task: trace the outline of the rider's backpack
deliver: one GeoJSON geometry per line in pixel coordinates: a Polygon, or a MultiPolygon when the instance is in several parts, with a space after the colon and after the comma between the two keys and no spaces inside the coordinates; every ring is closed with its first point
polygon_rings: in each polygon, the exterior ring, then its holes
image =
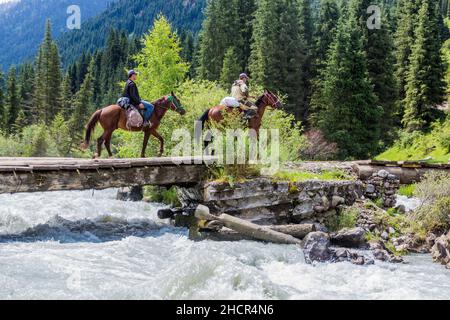
{"type": "Polygon", "coordinates": [[[131,106],[131,102],[129,98],[125,97],[121,97],[117,102],[117,106],[118,105],[125,110],[128,110],[131,106]]]}

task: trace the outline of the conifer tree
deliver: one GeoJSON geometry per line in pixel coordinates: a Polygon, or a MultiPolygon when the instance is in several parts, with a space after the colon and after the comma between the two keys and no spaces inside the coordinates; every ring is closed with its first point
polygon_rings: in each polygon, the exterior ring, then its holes
{"type": "Polygon", "coordinates": [[[15,128],[14,127],[17,118],[19,113],[20,108],[20,104],[18,88],[17,83],[17,71],[15,67],[11,67],[8,73],[7,81],[6,86],[6,129],[8,133],[13,133],[15,128]]]}
{"type": "Polygon", "coordinates": [[[19,73],[19,93],[21,109],[23,112],[24,122],[23,120],[22,125],[28,125],[33,124],[34,120],[32,112],[33,106],[33,102],[34,84],[35,74],[33,65],[29,63],[26,63],[21,66],[19,73]]]}
{"type": "Polygon", "coordinates": [[[5,94],[4,90],[5,90],[4,80],[4,76],[0,69],[0,132],[4,130],[5,128],[6,118],[5,120],[6,115],[5,104],[5,94]]]}
{"type": "Polygon", "coordinates": [[[304,41],[301,35],[298,23],[291,23],[298,20],[299,15],[297,2],[289,0],[260,0],[255,17],[252,51],[250,65],[251,77],[257,83],[274,91],[278,91],[287,95],[287,109],[299,119],[305,114],[304,105],[306,91],[304,85],[305,81],[304,70],[306,55],[304,41]]]}
{"type": "Polygon", "coordinates": [[[64,117],[64,119],[68,120],[72,114],[73,110],[72,102],[73,96],[70,84],[71,82],[69,74],[66,74],[63,79],[62,85],[61,86],[62,102],[61,107],[61,111],[62,112],[58,113],[64,117]]]}
{"type": "Polygon", "coordinates": [[[233,82],[239,74],[241,70],[240,64],[237,58],[234,47],[230,47],[227,51],[224,59],[222,71],[220,79],[220,83],[224,89],[228,90],[233,82]]]}
{"type": "MultiPolygon", "coordinates": [[[[399,0],[397,4],[397,29],[395,35],[395,46],[396,50],[395,54],[396,58],[396,75],[399,92],[399,97],[401,100],[405,98],[406,94],[406,82],[410,61],[410,57],[414,41],[414,31],[416,27],[418,10],[421,0],[399,0]]],[[[400,109],[400,118],[403,113],[400,109]]]]}
{"type": "Polygon", "coordinates": [[[184,61],[181,56],[181,46],[180,41],[176,34],[173,32],[170,24],[163,15],[157,20],[155,20],[153,28],[145,36],[143,40],[144,46],[140,53],[135,56],[135,60],[138,64],[139,80],[141,98],[150,100],[157,99],[164,95],[170,94],[184,79],[189,69],[189,64],[184,61]]]}
{"type": "Polygon", "coordinates": [[[330,48],[335,36],[336,30],[337,25],[339,20],[339,9],[336,1],[332,0],[321,0],[319,13],[315,30],[315,49],[316,67],[321,71],[326,64],[327,53],[330,48]]]}
{"type": "Polygon", "coordinates": [[[382,112],[381,108],[377,106],[377,101],[372,89],[368,74],[363,44],[363,36],[359,27],[359,21],[355,11],[350,9],[350,12],[341,17],[335,39],[332,45],[323,79],[320,84],[320,90],[315,96],[313,102],[316,108],[315,123],[323,132],[329,140],[338,144],[340,156],[344,158],[366,158],[373,155],[377,152],[380,135],[380,119],[382,112]]]}
{"type": "Polygon", "coordinates": [[[48,19],[46,26],[46,30],[44,40],[40,47],[36,61],[35,83],[34,104],[35,112],[41,122],[49,124],[53,118],[59,112],[61,105],[61,67],[58,49],[52,38],[51,24],[48,19]]]}
{"type": "Polygon", "coordinates": [[[436,115],[435,106],[442,103],[444,95],[444,84],[443,79],[445,70],[440,50],[441,48],[438,19],[440,14],[438,4],[432,0],[423,0],[418,17],[418,22],[415,34],[415,39],[410,60],[410,64],[407,76],[405,106],[405,113],[403,119],[403,123],[409,131],[426,129],[430,123],[434,120],[436,115]]]}

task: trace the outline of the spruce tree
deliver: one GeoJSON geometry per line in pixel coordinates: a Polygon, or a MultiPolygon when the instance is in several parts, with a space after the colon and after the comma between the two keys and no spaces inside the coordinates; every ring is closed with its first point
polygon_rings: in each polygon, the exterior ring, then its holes
{"type": "Polygon", "coordinates": [[[353,158],[365,159],[377,153],[380,136],[380,120],[382,112],[381,108],[377,106],[377,100],[372,88],[369,78],[363,44],[363,36],[359,26],[359,21],[355,11],[351,11],[340,18],[335,39],[330,50],[324,77],[319,86],[320,90],[315,96],[313,103],[317,113],[314,117],[315,123],[323,132],[329,140],[338,144],[340,157],[344,159],[353,158]]]}
{"type": "Polygon", "coordinates": [[[220,79],[224,58],[229,47],[234,47],[242,71],[247,69],[250,50],[251,35],[253,31],[252,28],[254,0],[245,1],[235,0],[211,0],[208,4],[205,15],[198,52],[198,67],[196,71],[199,78],[215,81],[220,79]]]}
{"type": "Polygon", "coordinates": [[[21,110],[23,113],[24,121],[21,125],[29,125],[35,122],[32,111],[33,109],[33,97],[34,89],[35,81],[34,83],[35,75],[34,66],[29,63],[25,63],[20,67],[19,76],[19,91],[21,110]]]}
{"type": "Polygon", "coordinates": [[[295,115],[299,120],[305,114],[304,103],[306,94],[304,68],[306,60],[306,53],[304,41],[300,31],[299,23],[293,23],[293,21],[298,21],[299,12],[297,2],[289,0],[261,0],[255,15],[252,51],[250,65],[251,77],[258,84],[268,88],[274,91],[278,91],[287,95],[287,101],[286,106],[287,110],[295,115]]]}
{"type": "MultiPolygon", "coordinates": [[[[418,10],[421,0],[399,0],[397,4],[397,29],[395,34],[395,38],[396,74],[399,92],[399,98],[403,100],[406,95],[406,88],[407,74],[409,67],[411,54],[414,41],[414,31],[416,27],[418,10]]],[[[399,116],[402,117],[403,112],[401,109],[399,116]]]]}
{"type": "Polygon", "coordinates": [[[388,12],[383,6],[383,0],[376,1],[372,0],[353,0],[351,4],[356,16],[359,17],[359,26],[363,36],[363,47],[367,61],[367,66],[369,77],[379,104],[383,108],[382,127],[382,134],[383,138],[387,143],[391,142],[391,138],[390,134],[393,129],[395,108],[397,104],[397,92],[398,94],[397,83],[394,74],[395,66],[395,60],[393,43],[393,39],[391,35],[390,26],[388,22],[390,20],[388,12]],[[367,22],[369,16],[366,9],[373,4],[379,5],[382,9],[381,24],[380,29],[368,29],[367,22]]]}
{"type": "Polygon", "coordinates": [[[410,64],[407,76],[405,106],[405,113],[403,119],[403,125],[410,131],[426,129],[435,118],[437,112],[435,108],[438,104],[442,103],[444,99],[444,83],[443,79],[445,70],[440,50],[441,48],[438,19],[440,14],[438,4],[432,0],[423,0],[418,17],[418,24],[415,33],[415,39],[410,60],[410,64]]]}
{"type": "Polygon", "coordinates": [[[11,67],[8,73],[6,87],[6,131],[9,133],[13,133],[15,129],[14,125],[18,116],[20,108],[20,104],[18,88],[17,81],[17,71],[15,67],[11,67]]]}
{"type": "Polygon", "coordinates": [[[240,63],[239,62],[234,48],[230,47],[227,51],[224,59],[222,71],[220,79],[220,83],[224,89],[229,89],[234,81],[241,71],[240,63]]]}
{"type": "Polygon", "coordinates": [[[61,90],[62,98],[61,110],[60,115],[62,115],[66,120],[70,119],[71,116],[73,112],[73,108],[72,103],[73,95],[72,93],[70,84],[71,82],[69,74],[65,74],[62,84],[61,90]]]}
{"type": "Polygon", "coordinates": [[[3,73],[2,73],[0,69],[0,133],[5,130],[5,125],[6,121],[5,119],[6,115],[5,100],[5,87],[4,82],[5,82],[3,73]]]}
{"type": "Polygon", "coordinates": [[[336,1],[332,0],[321,0],[320,5],[320,9],[315,30],[315,56],[316,60],[315,64],[317,69],[322,70],[326,65],[327,54],[335,37],[337,26],[339,19],[339,9],[336,1]]]}
{"type": "Polygon", "coordinates": [[[34,104],[35,112],[39,120],[47,124],[49,124],[61,107],[61,67],[58,49],[52,38],[51,24],[48,19],[46,26],[46,30],[44,40],[40,47],[36,61],[34,104]]]}

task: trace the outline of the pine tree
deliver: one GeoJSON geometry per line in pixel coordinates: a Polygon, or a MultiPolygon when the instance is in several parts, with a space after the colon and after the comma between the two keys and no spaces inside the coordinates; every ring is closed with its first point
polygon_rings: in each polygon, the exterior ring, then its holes
{"type": "MultiPolygon", "coordinates": [[[[406,95],[406,82],[410,61],[410,57],[412,50],[414,39],[414,31],[416,27],[418,10],[421,0],[399,0],[397,4],[397,28],[395,36],[396,60],[396,75],[399,91],[399,97],[402,101],[406,95]]],[[[404,111],[400,110],[399,116],[401,117],[404,111]]]]}
{"type": "Polygon", "coordinates": [[[67,120],[69,119],[73,112],[73,102],[72,104],[73,95],[71,89],[71,82],[69,74],[65,74],[61,87],[62,102],[60,115],[61,115],[67,120]]]}
{"type": "Polygon", "coordinates": [[[48,19],[46,26],[46,30],[44,40],[40,47],[36,61],[35,84],[34,103],[35,113],[40,121],[49,124],[53,118],[61,108],[61,67],[58,49],[55,42],[52,39],[51,23],[48,19]]]}
{"type": "Polygon", "coordinates": [[[32,113],[33,106],[33,102],[34,84],[35,74],[33,65],[29,63],[26,63],[21,66],[19,73],[19,91],[21,110],[23,114],[24,119],[23,120],[22,125],[28,125],[32,124],[35,120],[32,113]]]}
{"type": "Polygon", "coordinates": [[[5,119],[6,115],[5,100],[5,93],[4,76],[0,69],[0,134],[4,129],[5,131],[5,125],[6,121],[5,119]]]}
{"type": "Polygon", "coordinates": [[[184,79],[189,69],[189,64],[184,61],[181,57],[181,45],[177,35],[173,32],[170,24],[163,15],[155,21],[152,30],[143,38],[144,47],[141,52],[134,58],[138,65],[137,69],[139,73],[139,80],[141,97],[150,100],[157,99],[164,95],[170,94],[184,79]]]}
{"type": "Polygon", "coordinates": [[[336,29],[339,19],[339,15],[340,15],[338,6],[334,0],[321,0],[320,6],[320,10],[315,31],[315,48],[316,68],[321,70],[325,67],[326,63],[327,53],[330,48],[333,41],[335,37],[336,29]]]}
{"type": "Polygon", "coordinates": [[[444,84],[443,79],[445,70],[440,50],[441,48],[438,19],[440,14],[438,4],[432,0],[423,0],[419,13],[418,20],[418,24],[415,33],[415,39],[410,60],[410,64],[407,76],[406,93],[406,97],[404,101],[405,109],[405,114],[403,120],[405,127],[410,131],[426,129],[430,123],[434,120],[436,115],[435,106],[442,103],[444,95],[444,84]]]}
{"type": "Polygon", "coordinates": [[[327,64],[323,79],[320,84],[320,89],[312,100],[317,112],[314,116],[315,123],[323,132],[329,140],[338,144],[341,158],[367,158],[377,152],[380,135],[380,119],[382,112],[381,108],[377,106],[376,99],[369,79],[363,45],[363,36],[359,27],[359,21],[355,11],[351,11],[340,18],[335,39],[328,54],[327,64]]]}
{"type": "Polygon", "coordinates": [[[6,111],[7,109],[6,118],[6,129],[8,133],[13,133],[15,128],[14,126],[19,113],[20,107],[19,95],[17,83],[17,71],[15,67],[11,67],[8,73],[7,81],[6,86],[6,111]]]}
{"type": "Polygon", "coordinates": [[[390,142],[390,134],[394,128],[394,121],[393,117],[397,103],[397,92],[398,94],[397,83],[394,74],[394,68],[395,62],[393,42],[388,21],[390,20],[388,12],[383,6],[383,1],[365,0],[354,0],[351,4],[356,16],[359,17],[359,26],[363,36],[363,42],[364,50],[367,61],[367,67],[370,80],[373,86],[378,103],[383,109],[382,134],[385,141],[390,142]],[[381,25],[381,29],[368,29],[367,24],[368,15],[367,8],[373,4],[377,4],[382,8],[381,25]]]}
{"type": "Polygon", "coordinates": [[[298,118],[300,118],[305,114],[304,105],[306,91],[304,87],[305,77],[303,72],[306,59],[305,47],[298,23],[291,23],[298,20],[299,15],[297,2],[289,0],[260,0],[255,17],[252,51],[250,65],[251,77],[257,83],[274,91],[278,91],[287,95],[287,103],[286,108],[298,118]]]}
{"type": "Polygon", "coordinates": [[[82,84],[79,91],[76,94],[74,98],[74,108],[68,126],[71,133],[71,140],[68,144],[68,149],[67,153],[71,152],[73,147],[78,145],[82,138],[84,127],[90,115],[94,112],[92,83],[94,78],[93,70],[94,68],[94,60],[92,60],[88,67],[88,71],[82,84]]]}
{"type": "Polygon", "coordinates": [[[236,78],[236,75],[240,73],[241,68],[236,54],[234,48],[230,47],[227,51],[224,59],[222,71],[220,79],[220,83],[224,89],[229,89],[231,85],[236,78]]]}
{"type": "Polygon", "coordinates": [[[224,58],[229,47],[234,47],[242,71],[247,69],[250,50],[250,45],[252,33],[252,27],[254,4],[254,0],[245,1],[233,0],[211,0],[208,4],[205,15],[198,52],[198,68],[196,72],[199,78],[215,81],[220,79],[224,58]]]}

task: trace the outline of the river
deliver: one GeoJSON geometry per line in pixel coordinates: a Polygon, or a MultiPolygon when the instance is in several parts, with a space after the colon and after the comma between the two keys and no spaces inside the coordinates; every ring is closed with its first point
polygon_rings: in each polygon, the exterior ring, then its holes
{"type": "Polygon", "coordinates": [[[7,195],[0,195],[0,299],[450,299],[450,270],[432,262],[428,254],[407,257],[409,264],[397,265],[378,263],[374,266],[360,267],[348,263],[309,265],[305,264],[302,253],[294,246],[275,245],[244,241],[235,243],[195,242],[188,240],[186,230],[174,228],[157,219],[156,210],[162,206],[154,204],[121,202],[115,200],[116,190],[101,191],[65,192],[7,195]]]}

